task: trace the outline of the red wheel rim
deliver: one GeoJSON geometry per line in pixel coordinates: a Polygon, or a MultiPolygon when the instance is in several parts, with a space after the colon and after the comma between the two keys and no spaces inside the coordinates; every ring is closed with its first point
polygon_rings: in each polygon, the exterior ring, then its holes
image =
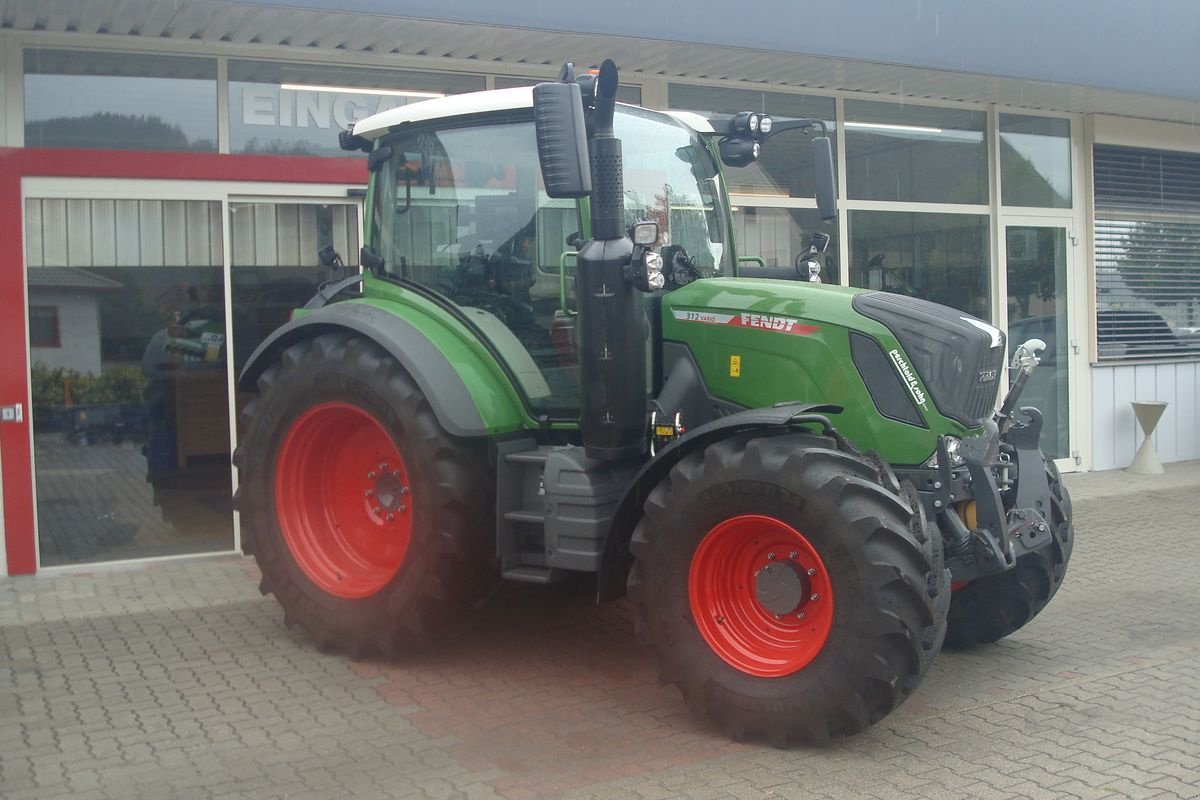
{"type": "Polygon", "coordinates": [[[277,458],[275,474],[276,514],[285,543],[304,574],[323,591],[342,598],[360,598],[374,594],[390,581],[402,565],[411,539],[413,509],[409,477],[404,460],[384,427],[369,413],[349,403],[332,402],[318,405],[304,412],[287,431],[277,458]]]}
{"type": "Polygon", "coordinates": [[[759,515],[743,515],[730,518],[713,527],[703,538],[692,559],[689,574],[689,600],[695,624],[711,649],[727,664],[747,674],[762,677],[780,677],[792,674],[807,666],[823,648],[833,624],[834,600],[829,574],[815,549],[801,533],[777,519],[759,515]],[[778,616],[760,603],[756,590],[757,573],[769,564],[787,564],[803,575],[805,592],[795,608],[778,616]]]}

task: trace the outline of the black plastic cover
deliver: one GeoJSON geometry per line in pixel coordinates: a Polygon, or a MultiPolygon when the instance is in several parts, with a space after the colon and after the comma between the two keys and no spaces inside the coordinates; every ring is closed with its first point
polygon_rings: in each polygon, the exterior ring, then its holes
{"type": "Polygon", "coordinates": [[[909,392],[879,343],[869,337],[859,333],[850,332],[850,343],[852,358],[878,411],[886,418],[922,427],[927,427],[909,392]]]}
{"type": "Polygon", "coordinates": [[[938,410],[945,416],[969,427],[977,426],[993,415],[1006,351],[1004,334],[998,329],[955,309],[912,297],[884,292],[866,292],[855,297],[852,304],[856,311],[887,326],[897,338],[928,391],[938,410]]]}
{"type": "Polygon", "coordinates": [[[540,83],[533,88],[535,127],[539,158],[547,194],[553,198],[581,198],[590,194],[592,187],[585,123],[580,87],[574,83],[540,83]]]}

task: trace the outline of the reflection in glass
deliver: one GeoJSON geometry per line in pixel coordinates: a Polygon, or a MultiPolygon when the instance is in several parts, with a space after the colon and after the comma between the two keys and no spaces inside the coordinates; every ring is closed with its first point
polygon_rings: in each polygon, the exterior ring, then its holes
{"type": "Polygon", "coordinates": [[[1071,171],[1070,120],[1007,114],[1000,114],[1000,147],[1002,203],[1006,205],[1060,208],[1070,208],[1072,204],[1071,171]]]}
{"type": "MultiPolygon", "coordinates": [[[[734,212],[735,234],[740,256],[761,257],[769,269],[769,277],[793,280],[808,280],[807,271],[802,275],[794,270],[795,259],[806,250],[813,231],[821,231],[829,234],[831,239],[825,254],[815,259],[822,265],[821,280],[827,284],[836,284],[841,280],[837,261],[839,250],[836,225],[823,223],[817,210],[752,207],[738,206],[734,212]]],[[[743,263],[739,268],[744,271],[747,265],[743,263]]]]}
{"type": "Polygon", "coordinates": [[[347,152],[339,149],[338,132],[354,122],[389,109],[445,95],[482,90],[485,85],[481,76],[297,64],[233,60],[229,64],[229,119],[231,152],[331,156],[361,155],[361,151],[347,152]]]}
{"type": "Polygon", "coordinates": [[[985,320],[990,320],[989,277],[989,223],[986,215],[867,211],[850,211],[848,220],[850,241],[850,285],[913,296],[954,307],[985,320]]]}
{"type": "Polygon", "coordinates": [[[65,147],[152,150],[217,151],[217,107],[216,60],[206,58],[90,52],[28,48],[24,52],[25,145],[31,147],[65,147]]]}
{"type": "Polygon", "coordinates": [[[232,549],[233,537],[230,497],[229,434],[219,202],[29,199],[25,211],[28,303],[37,310],[30,351],[39,546],[43,566],[232,549]]]}
{"type": "Polygon", "coordinates": [[[988,158],[985,143],[986,113],[982,111],[896,104],[847,99],[845,105],[848,195],[850,199],[965,204],[986,204],[988,200],[988,158]]]}
{"type": "MultiPolygon", "coordinates": [[[[730,193],[788,197],[811,198],[815,196],[815,184],[811,138],[798,131],[789,131],[772,137],[758,160],[746,167],[739,168],[725,167],[724,173],[730,193]]],[[[836,141],[835,102],[834,98],[775,92],[762,92],[737,89],[670,84],[668,99],[670,108],[694,110],[705,116],[753,111],[766,113],[776,118],[814,118],[826,120],[831,140],[836,141]]],[[[833,162],[837,164],[836,145],[833,162]]]]}
{"type": "MultiPolygon", "coordinates": [[[[538,82],[557,80],[556,74],[548,74],[541,78],[520,77],[522,78],[498,77],[494,78],[494,88],[503,89],[537,85],[538,82]]],[[[641,87],[623,84],[618,86],[617,102],[635,105],[641,105],[642,99],[641,87]]]]}
{"type": "MultiPolygon", "coordinates": [[[[251,354],[268,335],[289,320],[294,309],[302,307],[316,292],[322,283],[334,277],[329,268],[320,265],[317,252],[329,245],[343,258],[342,272],[347,276],[358,271],[360,240],[356,206],[350,203],[328,204],[302,203],[230,203],[231,264],[231,289],[233,313],[234,373],[239,374],[251,354]]],[[[239,392],[237,402],[239,413],[246,400],[239,392]]]]}
{"type": "Polygon", "coordinates": [[[1009,356],[1018,345],[1032,338],[1042,339],[1048,345],[1041,355],[1041,364],[1030,377],[1021,397],[1021,406],[1034,406],[1042,412],[1045,420],[1040,443],[1043,450],[1053,458],[1068,457],[1068,345],[1066,231],[1060,227],[1008,226],[1006,232],[1009,330],[1009,356]]]}

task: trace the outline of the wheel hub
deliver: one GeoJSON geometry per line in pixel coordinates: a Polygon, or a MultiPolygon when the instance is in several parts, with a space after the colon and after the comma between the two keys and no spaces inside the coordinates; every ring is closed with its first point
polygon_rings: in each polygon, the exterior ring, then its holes
{"type": "Polygon", "coordinates": [[[379,473],[373,471],[368,473],[368,479],[374,479],[372,495],[376,506],[384,513],[399,513],[407,510],[407,498],[410,490],[400,479],[400,470],[388,471],[388,464],[381,464],[379,473]]]}
{"type": "Polygon", "coordinates": [[[788,560],[780,562],[770,562],[755,572],[755,590],[758,603],[769,612],[777,616],[787,615],[797,611],[810,595],[810,582],[804,568],[795,562],[788,560]]]}

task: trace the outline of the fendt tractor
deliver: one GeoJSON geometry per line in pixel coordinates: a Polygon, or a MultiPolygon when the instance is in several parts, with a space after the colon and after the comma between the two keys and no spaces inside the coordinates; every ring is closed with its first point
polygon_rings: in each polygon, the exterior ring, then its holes
{"type": "Polygon", "coordinates": [[[1073,543],[1070,500],[1052,461],[1039,448],[1042,415],[1016,404],[1043,342],[1032,340],[1014,349],[1008,394],[998,403],[1008,353],[1002,331],[957,310],[901,295],[821,284],[818,261],[828,237],[818,232],[799,263],[772,268],[738,251],[722,169],[752,164],[771,137],[789,129],[811,135],[820,215],[836,217],[832,153],[824,122],[748,112],[714,119],[616,104],[617,69],[607,60],[597,72],[577,75],[568,63],[555,83],[433,99],[384,111],[341,133],[343,148],[364,151],[369,172],[362,274],[332,280],[257,348],[240,377],[240,389],[254,394],[241,419],[239,506],[245,543],[291,624],[303,627],[318,645],[362,657],[392,657],[452,635],[503,578],[539,584],[592,573],[601,601],[629,595],[640,639],[655,650],[662,676],[731,736],[763,736],[778,745],[851,734],[885,717],[915,690],[944,642],[961,647],[998,640],[1028,623],[1062,583],[1073,543]]]}

